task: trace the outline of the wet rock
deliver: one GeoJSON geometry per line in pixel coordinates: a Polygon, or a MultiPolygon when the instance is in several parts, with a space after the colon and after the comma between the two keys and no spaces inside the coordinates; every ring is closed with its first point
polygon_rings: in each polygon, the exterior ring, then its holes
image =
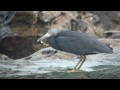
{"type": "Polygon", "coordinates": [[[78,61],[78,59],[69,54],[70,55],[63,53],[59,52],[54,55],[53,56],[57,58],[53,58],[52,56],[49,57],[41,57],[42,53],[43,50],[54,50],[51,48],[47,48],[47,49],[40,50],[37,52],[33,54],[28,57],[22,58],[23,59],[12,60],[4,61],[6,60],[1,60],[0,63],[0,78],[41,78],[48,79],[46,78],[69,79],[76,79],[80,78],[85,79],[97,78],[95,79],[102,78],[100,79],[107,78],[111,78],[109,79],[116,78],[120,78],[120,72],[119,74],[120,66],[120,59],[119,61],[120,55],[120,47],[114,47],[114,53],[110,54],[100,54],[87,56],[87,59],[84,64],[81,68],[81,72],[75,73],[68,73],[64,71],[69,68],[73,68],[78,61]],[[58,58],[61,57],[62,55],[62,58],[58,58]],[[57,54],[58,56],[55,55],[57,54]],[[65,57],[67,56],[68,58],[65,57]]]}
{"type": "MultiPolygon", "coordinates": [[[[54,59],[67,59],[76,58],[78,57],[74,54],[64,52],[54,49],[51,47],[46,47],[48,48],[43,48],[31,55],[28,57],[33,57],[29,60],[45,59],[46,57],[47,61],[49,59],[53,60],[54,59]]],[[[24,58],[23,57],[23,59],[24,59],[24,58]]]]}

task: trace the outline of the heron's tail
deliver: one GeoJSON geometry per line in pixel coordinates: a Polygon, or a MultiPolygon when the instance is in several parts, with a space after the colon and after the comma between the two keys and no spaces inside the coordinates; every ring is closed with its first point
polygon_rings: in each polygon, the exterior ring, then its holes
{"type": "Polygon", "coordinates": [[[112,44],[106,44],[112,51],[113,49],[111,45],[112,44]]]}

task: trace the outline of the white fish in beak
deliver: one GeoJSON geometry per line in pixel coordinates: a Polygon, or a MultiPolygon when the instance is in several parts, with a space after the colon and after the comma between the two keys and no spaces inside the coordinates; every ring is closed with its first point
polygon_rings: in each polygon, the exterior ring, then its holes
{"type": "Polygon", "coordinates": [[[44,36],[37,40],[37,42],[41,41],[39,42],[43,43],[43,40],[49,37],[57,35],[57,34],[61,31],[54,28],[50,29],[48,31],[44,36]]]}
{"type": "Polygon", "coordinates": [[[51,34],[47,33],[42,37],[37,40],[37,42],[41,41],[39,42],[43,43],[43,40],[51,36],[51,34]]]}

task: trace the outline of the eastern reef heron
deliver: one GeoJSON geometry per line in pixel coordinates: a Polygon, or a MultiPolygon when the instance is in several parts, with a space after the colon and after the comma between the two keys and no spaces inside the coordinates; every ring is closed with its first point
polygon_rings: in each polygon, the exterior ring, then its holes
{"type": "Polygon", "coordinates": [[[109,46],[99,41],[93,37],[90,36],[84,33],[79,32],[75,31],[66,31],[60,30],[53,28],[51,29],[49,29],[47,33],[42,37],[37,40],[37,42],[41,41],[41,43],[43,43],[42,41],[47,38],[48,40],[49,45],[55,49],[66,52],[71,53],[78,55],[80,55],[80,60],[76,65],[71,71],[74,72],[78,72],[85,61],[86,59],[86,55],[96,54],[101,53],[113,53],[113,49],[109,46]]]}

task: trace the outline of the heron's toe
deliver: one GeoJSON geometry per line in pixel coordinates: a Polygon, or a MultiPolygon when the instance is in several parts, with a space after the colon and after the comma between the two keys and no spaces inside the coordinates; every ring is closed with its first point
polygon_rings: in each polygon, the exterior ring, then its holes
{"type": "Polygon", "coordinates": [[[71,72],[69,73],[74,72],[80,72],[80,70],[78,69],[73,69],[71,70],[66,70],[66,72],[71,72]]]}

